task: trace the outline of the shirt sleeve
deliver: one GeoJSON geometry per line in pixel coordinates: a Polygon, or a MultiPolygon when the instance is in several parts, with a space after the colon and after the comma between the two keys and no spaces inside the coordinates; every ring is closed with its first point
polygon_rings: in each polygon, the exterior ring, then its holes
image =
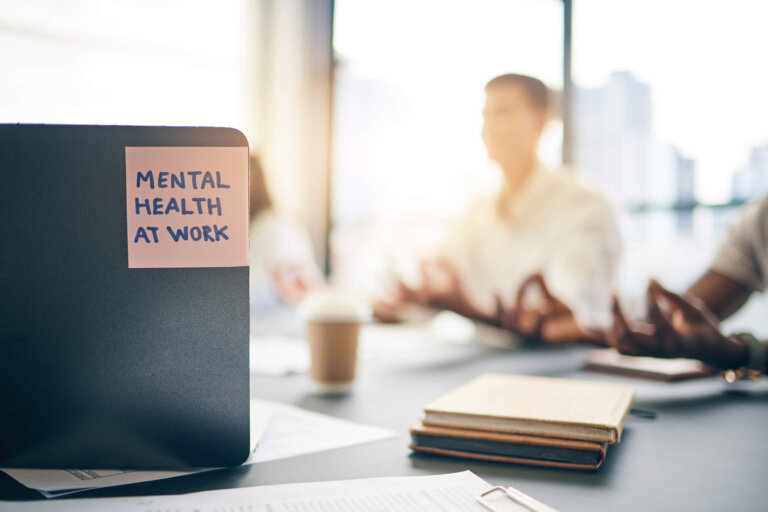
{"type": "Polygon", "coordinates": [[[569,222],[562,224],[563,229],[558,230],[559,240],[557,245],[558,249],[552,254],[545,271],[548,284],[552,292],[572,308],[579,322],[586,327],[607,328],[611,323],[610,302],[610,294],[617,286],[618,266],[622,250],[622,244],[616,213],[610,204],[601,197],[591,197],[571,214],[569,222]]]}
{"type": "Polygon", "coordinates": [[[466,264],[468,258],[467,249],[471,245],[472,231],[472,222],[470,216],[466,214],[453,225],[445,238],[436,248],[433,255],[438,258],[443,258],[456,265],[466,264]]]}
{"type": "Polygon", "coordinates": [[[740,219],[729,228],[728,235],[717,251],[712,264],[710,270],[725,276],[755,291],[764,291],[766,287],[766,268],[768,261],[768,195],[757,204],[750,205],[746,207],[740,219]]]}
{"type": "Polygon", "coordinates": [[[444,259],[453,265],[459,276],[465,291],[473,302],[479,303],[484,299],[478,288],[473,270],[477,264],[477,258],[476,251],[480,240],[487,223],[488,210],[495,203],[495,199],[491,197],[483,197],[475,200],[468,208],[463,215],[451,228],[447,236],[436,248],[433,254],[434,257],[444,259]]]}

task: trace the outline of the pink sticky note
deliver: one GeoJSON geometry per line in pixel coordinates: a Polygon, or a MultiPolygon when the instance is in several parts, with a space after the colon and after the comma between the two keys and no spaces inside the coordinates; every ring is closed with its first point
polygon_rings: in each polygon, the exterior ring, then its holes
{"type": "Polygon", "coordinates": [[[126,147],[126,179],[128,264],[129,268],[218,267],[248,266],[249,262],[248,225],[248,147],[126,147]]]}

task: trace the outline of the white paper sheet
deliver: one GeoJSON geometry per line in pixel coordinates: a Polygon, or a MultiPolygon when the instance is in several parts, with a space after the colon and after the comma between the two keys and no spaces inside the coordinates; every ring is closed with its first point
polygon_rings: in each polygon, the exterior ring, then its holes
{"type": "Polygon", "coordinates": [[[251,463],[270,461],[315,452],[350,446],[395,437],[394,432],[382,428],[364,425],[305,410],[292,406],[270,402],[274,412],[273,419],[263,435],[261,444],[257,449],[251,463]]]}
{"type": "MultiPolygon", "coordinates": [[[[256,435],[260,440],[255,452],[245,464],[263,462],[386,439],[395,436],[392,431],[359,424],[308,411],[289,405],[260,400],[251,400],[252,422],[252,436],[256,435]],[[264,418],[270,419],[268,423],[264,422],[264,418]]],[[[27,487],[34,489],[49,498],[99,488],[151,481],[213,470],[219,468],[202,468],[197,470],[183,472],[173,471],[70,470],[2,469],[7,474],[27,487]]]]}
{"type": "Polygon", "coordinates": [[[42,503],[2,503],[2,508],[8,512],[25,512],[38,509],[65,512],[107,510],[115,512],[154,512],[171,510],[175,512],[288,512],[321,510],[327,512],[480,512],[486,510],[476,502],[476,496],[490,488],[489,484],[469,471],[446,475],[369,479],[277,485],[201,492],[183,495],[129,498],[91,499],[66,500],[42,503]]]}

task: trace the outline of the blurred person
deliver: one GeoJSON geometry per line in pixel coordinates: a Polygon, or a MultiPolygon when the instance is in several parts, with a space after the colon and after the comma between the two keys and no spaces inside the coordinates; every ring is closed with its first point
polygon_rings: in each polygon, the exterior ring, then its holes
{"type": "Polygon", "coordinates": [[[398,281],[392,299],[376,304],[375,311],[380,319],[395,320],[403,304],[416,303],[453,311],[469,317],[499,324],[517,332],[532,333],[523,318],[532,318],[538,335],[552,334],[552,328],[541,328],[554,320],[554,311],[542,316],[538,310],[514,313],[523,298],[513,299],[518,289],[531,290],[530,282],[534,273],[550,283],[545,291],[571,305],[566,315],[559,315],[556,341],[581,338],[584,325],[605,325],[610,321],[609,294],[614,285],[621,245],[615,214],[607,199],[583,185],[570,170],[544,168],[537,156],[539,141],[550,116],[549,89],[539,80],[525,75],[507,74],[492,79],[485,88],[482,137],[490,159],[499,165],[503,174],[503,184],[497,193],[474,201],[433,257],[421,263],[421,282],[414,286],[398,281]]]}
{"type": "Polygon", "coordinates": [[[282,308],[291,308],[301,301],[309,290],[321,284],[322,277],[314,259],[311,241],[305,228],[277,212],[268,189],[263,169],[257,156],[251,156],[250,163],[250,280],[249,285],[251,314],[256,316],[272,314],[282,308]]]}
{"type": "Polygon", "coordinates": [[[680,357],[698,359],[717,369],[730,371],[726,376],[731,381],[748,375],[755,377],[766,372],[766,346],[749,333],[724,334],[719,323],[738,311],[754,292],[763,292],[768,284],[768,195],[757,204],[746,207],[740,219],[730,227],[727,237],[718,250],[708,270],[692,284],[685,294],[679,295],[668,290],[655,280],[651,280],[646,293],[647,317],[645,321],[629,322],[617,298],[613,298],[613,326],[607,334],[608,343],[624,354],[672,358],[680,357]]]}
{"type": "Polygon", "coordinates": [[[539,141],[550,116],[549,90],[539,79],[523,75],[507,74],[492,79],[485,87],[482,136],[489,158],[500,166],[503,176],[502,188],[493,195],[476,199],[431,259],[421,262],[421,283],[411,286],[399,280],[392,298],[376,305],[375,312],[381,320],[396,320],[403,304],[416,303],[453,311],[469,317],[495,323],[522,334],[535,334],[555,342],[590,341],[593,337],[582,326],[607,326],[610,322],[609,294],[614,285],[621,248],[620,236],[614,211],[606,199],[583,185],[570,170],[544,168],[537,156],[539,141]],[[527,306],[526,295],[535,289],[546,293],[558,307],[527,306]]]}

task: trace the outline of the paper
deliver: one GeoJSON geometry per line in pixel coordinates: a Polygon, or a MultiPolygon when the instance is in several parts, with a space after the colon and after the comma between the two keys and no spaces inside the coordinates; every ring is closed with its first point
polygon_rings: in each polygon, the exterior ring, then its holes
{"type": "MultiPolygon", "coordinates": [[[[394,433],[388,430],[359,424],[308,411],[289,405],[260,400],[251,400],[252,417],[258,418],[251,423],[253,429],[263,429],[259,443],[254,453],[244,464],[269,461],[375,441],[394,437],[394,433]],[[270,418],[268,426],[257,419],[266,417],[270,418]]],[[[157,480],[213,470],[219,468],[203,468],[192,471],[147,471],[2,469],[7,474],[27,487],[37,490],[46,497],[53,497],[100,488],[157,480]]]]}
{"type": "Polygon", "coordinates": [[[363,425],[317,413],[307,411],[293,406],[272,403],[274,414],[273,419],[263,435],[262,441],[251,462],[265,462],[315,452],[350,446],[395,437],[393,432],[382,428],[363,425]]]}
{"type": "Polygon", "coordinates": [[[5,473],[29,488],[34,489],[47,498],[52,498],[98,488],[137,483],[186,475],[184,472],[156,471],[110,470],[48,470],[26,469],[2,469],[5,473]]]}
{"type": "Polygon", "coordinates": [[[248,147],[125,147],[126,179],[128,264],[129,268],[220,267],[247,266],[249,253],[248,228],[248,147]]]}
{"type": "MultiPolygon", "coordinates": [[[[478,512],[487,510],[475,500],[478,495],[488,489],[490,485],[469,471],[460,473],[431,476],[384,478],[278,485],[210,491],[170,496],[67,500],[47,503],[45,508],[57,512],[109,510],[115,512],[153,512],[171,510],[175,512],[287,512],[308,511],[341,512],[478,512]]],[[[24,512],[40,508],[40,503],[3,503],[3,509],[9,512],[24,512]]]]}
{"type": "MultiPolygon", "coordinates": [[[[126,470],[48,470],[26,469],[4,469],[3,471],[27,487],[37,490],[47,498],[51,498],[98,488],[130,484],[175,477],[200,472],[213,470],[219,468],[201,468],[195,471],[148,471],[126,470]]],[[[264,401],[252,401],[250,407],[250,433],[252,450],[255,452],[266,430],[273,418],[276,404],[264,401]]],[[[253,453],[246,462],[253,461],[253,453]]]]}

